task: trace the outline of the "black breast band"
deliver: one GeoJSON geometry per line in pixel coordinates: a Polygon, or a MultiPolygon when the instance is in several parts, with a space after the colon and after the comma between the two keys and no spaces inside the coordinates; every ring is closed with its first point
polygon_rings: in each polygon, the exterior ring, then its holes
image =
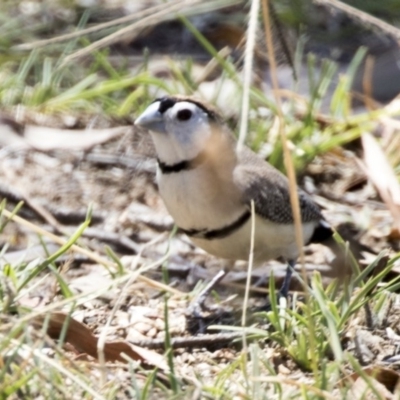
{"type": "Polygon", "coordinates": [[[242,226],[247,222],[251,215],[251,211],[247,211],[243,214],[236,220],[232,223],[221,228],[211,230],[203,229],[195,230],[197,229],[190,229],[188,230],[180,228],[179,230],[184,233],[190,237],[200,238],[209,240],[225,238],[234,232],[242,226]]]}
{"type": "Polygon", "coordinates": [[[175,164],[167,164],[158,159],[157,158],[158,165],[162,173],[165,174],[175,173],[186,170],[190,170],[195,168],[200,165],[206,160],[206,156],[205,152],[200,152],[197,156],[192,159],[179,162],[175,164]]]}

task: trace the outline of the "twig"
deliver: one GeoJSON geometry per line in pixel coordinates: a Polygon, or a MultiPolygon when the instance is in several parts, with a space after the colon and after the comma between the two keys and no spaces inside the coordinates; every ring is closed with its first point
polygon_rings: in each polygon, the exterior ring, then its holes
{"type": "Polygon", "coordinates": [[[155,174],[156,170],[156,160],[152,158],[136,154],[133,154],[128,157],[105,153],[94,152],[92,153],[87,153],[84,158],[86,162],[87,161],[94,164],[108,166],[118,166],[132,169],[141,171],[152,174],[155,174]]]}
{"type": "Polygon", "coordinates": [[[94,228],[86,228],[82,235],[82,236],[93,239],[97,239],[104,242],[108,242],[114,245],[120,246],[125,248],[137,254],[139,253],[141,247],[127,236],[116,233],[115,232],[105,231],[101,229],[94,228]]]}
{"type": "Polygon", "coordinates": [[[181,13],[187,15],[193,15],[200,12],[202,6],[208,7],[208,12],[212,9],[220,9],[227,5],[224,3],[235,4],[241,0],[222,1],[212,0],[207,2],[202,0],[188,0],[181,2],[177,2],[165,4],[163,9],[147,16],[134,23],[123,28],[99,40],[84,48],[73,53],[65,58],[61,65],[64,66],[75,59],[88,55],[99,49],[110,45],[116,42],[123,36],[129,33],[130,34],[137,30],[144,29],[162,22],[177,19],[177,13],[181,13]],[[194,8],[195,4],[199,7],[194,8]]]}
{"type": "MultiPolygon", "coordinates": [[[[91,54],[95,51],[110,45],[114,43],[123,36],[136,30],[142,29],[154,25],[162,20],[166,21],[175,18],[173,12],[177,12],[183,8],[183,2],[177,2],[170,6],[166,6],[160,11],[153,13],[148,16],[109,35],[87,46],[86,47],[71,54],[65,58],[61,65],[64,66],[74,60],[85,56],[91,54]]],[[[192,5],[199,2],[199,0],[195,0],[190,4],[192,5]]]]}
{"type": "Polygon", "coordinates": [[[114,20],[99,24],[89,28],[76,31],[71,33],[58,36],[53,38],[41,40],[30,43],[26,43],[15,46],[16,49],[23,50],[28,50],[53,44],[76,38],[94,32],[98,32],[103,29],[109,28],[118,25],[130,22],[134,20],[138,20],[143,18],[165,8],[165,4],[160,4],[135,13],[114,20]]]}
{"type": "MultiPolygon", "coordinates": [[[[171,346],[174,348],[181,348],[185,347],[190,348],[195,348],[212,346],[225,344],[230,342],[236,339],[240,339],[242,336],[242,332],[236,332],[232,333],[225,333],[213,334],[201,336],[193,336],[182,338],[171,338],[171,346]]],[[[153,339],[155,340],[150,340],[130,341],[130,343],[140,347],[145,347],[151,349],[164,349],[165,345],[164,339],[153,339]]]]}
{"type": "MultiPolygon", "coordinates": [[[[22,194],[7,186],[3,184],[0,184],[0,197],[6,198],[7,199],[13,202],[18,203],[22,201],[24,201],[24,196],[23,198],[22,194]]],[[[35,210],[31,210],[34,211],[35,213],[35,210]]]]}
{"type": "MultiPolygon", "coordinates": [[[[53,220],[54,219],[61,223],[68,224],[82,223],[86,218],[87,212],[86,210],[74,210],[59,208],[61,207],[54,208],[50,206],[45,207],[39,206],[32,200],[28,198],[21,193],[3,184],[0,184],[0,198],[5,198],[14,203],[24,202],[24,205],[29,208],[39,217],[49,223],[49,221],[44,217],[44,213],[47,215],[51,214],[53,220]]],[[[104,216],[102,212],[93,211],[91,218],[91,223],[99,223],[104,220],[104,216]]]]}
{"type": "MultiPolygon", "coordinates": [[[[75,210],[71,209],[63,208],[57,205],[56,207],[50,205],[45,208],[53,215],[54,219],[55,218],[61,223],[67,225],[72,225],[82,223],[86,219],[87,213],[86,209],[75,210]]],[[[91,215],[91,225],[103,222],[105,217],[105,211],[93,211],[91,215]]]]}
{"type": "Polygon", "coordinates": [[[38,216],[46,222],[53,228],[55,232],[59,234],[63,232],[61,225],[57,221],[52,214],[43,207],[32,200],[27,196],[19,191],[10,188],[4,185],[0,185],[0,195],[12,201],[19,202],[23,202],[29,208],[38,216]]]}
{"type": "Polygon", "coordinates": [[[400,30],[394,26],[387,23],[365,12],[355,8],[340,1],[336,0],[313,0],[313,3],[319,5],[329,8],[335,9],[344,12],[347,16],[355,21],[364,27],[369,27],[378,29],[386,35],[391,37],[397,41],[400,41],[400,30]]]}

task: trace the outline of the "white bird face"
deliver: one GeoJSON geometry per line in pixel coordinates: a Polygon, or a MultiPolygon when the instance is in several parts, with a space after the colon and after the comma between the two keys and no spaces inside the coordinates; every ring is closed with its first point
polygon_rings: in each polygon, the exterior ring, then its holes
{"type": "Polygon", "coordinates": [[[195,102],[182,100],[171,97],[166,97],[157,100],[148,106],[147,108],[135,122],[135,125],[144,127],[152,131],[152,136],[159,158],[163,161],[168,163],[183,160],[191,159],[201,152],[206,147],[212,133],[212,127],[214,114],[195,102]]]}

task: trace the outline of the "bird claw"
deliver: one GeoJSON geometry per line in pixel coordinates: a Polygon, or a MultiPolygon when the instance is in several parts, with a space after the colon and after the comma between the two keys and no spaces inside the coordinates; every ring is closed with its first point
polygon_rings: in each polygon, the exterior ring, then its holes
{"type": "Polygon", "coordinates": [[[199,334],[206,334],[207,328],[211,325],[232,325],[236,322],[234,313],[228,310],[223,307],[218,305],[211,307],[207,307],[207,311],[204,311],[206,307],[202,308],[196,304],[192,303],[188,308],[186,312],[187,319],[186,320],[187,330],[194,335],[199,334]]]}
{"type": "MultiPolygon", "coordinates": [[[[192,303],[191,303],[186,311],[186,315],[191,319],[194,324],[189,325],[198,325],[198,328],[196,329],[197,333],[205,333],[208,325],[213,322],[217,320],[226,313],[222,308],[216,305],[210,307],[205,304],[205,302],[212,290],[224,277],[227,273],[222,269],[207,285],[192,303]],[[205,311],[206,312],[213,315],[205,315],[205,311]]],[[[193,328],[189,330],[193,331],[193,328]]]]}

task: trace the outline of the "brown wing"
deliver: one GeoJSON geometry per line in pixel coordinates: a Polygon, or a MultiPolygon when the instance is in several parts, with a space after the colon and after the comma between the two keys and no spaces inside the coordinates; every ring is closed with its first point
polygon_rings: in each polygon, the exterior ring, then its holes
{"type": "MultiPolygon", "coordinates": [[[[249,205],[252,199],[254,201],[256,213],[264,218],[274,222],[288,224],[293,222],[293,217],[290,200],[288,181],[286,177],[269,164],[258,157],[248,149],[245,149],[238,155],[240,161],[234,171],[234,181],[237,186],[243,195],[243,202],[249,205]]],[[[319,208],[307,194],[301,190],[298,191],[302,220],[303,222],[318,221],[323,218],[319,208]]]]}

